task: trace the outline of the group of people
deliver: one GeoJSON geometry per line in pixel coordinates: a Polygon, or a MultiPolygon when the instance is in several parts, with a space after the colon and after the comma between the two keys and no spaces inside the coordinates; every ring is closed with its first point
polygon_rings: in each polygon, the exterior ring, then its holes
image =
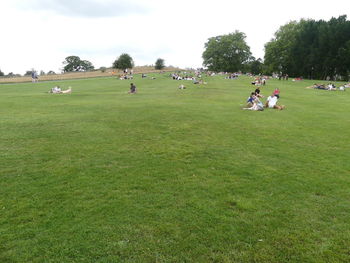
{"type": "Polygon", "coordinates": [[[251,84],[257,86],[264,85],[264,86],[266,85],[267,77],[263,76],[265,77],[257,76],[259,77],[256,77],[254,81],[251,82],[251,84]]]}
{"type": "Polygon", "coordinates": [[[264,98],[264,97],[260,92],[260,87],[258,86],[255,91],[251,93],[247,100],[247,106],[242,109],[247,110],[263,111],[265,107],[266,108],[268,108],[282,110],[286,107],[283,105],[279,105],[277,104],[278,100],[280,97],[280,91],[277,87],[273,92],[267,99],[265,105],[261,102],[260,98],[264,98]]]}
{"type": "Polygon", "coordinates": [[[174,73],[170,75],[173,80],[186,80],[193,81],[193,84],[207,84],[207,82],[204,82],[201,78],[200,80],[201,75],[199,74],[197,74],[195,75],[199,77],[197,78],[193,76],[189,75],[182,76],[176,73],[174,73]]]}
{"type": "Polygon", "coordinates": [[[278,79],[281,80],[287,80],[288,82],[289,76],[288,74],[284,74],[280,73],[278,76],[278,79]]]}
{"type": "Polygon", "coordinates": [[[322,84],[316,84],[316,82],[313,86],[307,87],[310,88],[311,88],[323,90],[335,91],[337,90],[341,91],[345,91],[345,89],[350,87],[350,82],[349,84],[345,84],[338,87],[337,87],[332,83],[326,84],[328,85],[322,84]]]}
{"type": "Polygon", "coordinates": [[[128,70],[127,68],[123,70],[123,72],[126,76],[127,74],[132,75],[133,73],[133,69],[128,70]]]}
{"type": "Polygon", "coordinates": [[[227,79],[234,79],[238,78],[239,75],[237,73],[233,73],[231,74],[226,74],[228,75],[224,78],[227,79]]]}
{"type": "Polygon", "coordinates": [[[289,79],[289,75],[287,74],[283,74],[283,72],[279,71],[281,72],[276,72],[272,74],[272,78],[280,80],[284,80],[288,81],[289,79]]]}
{"type": "Polygon", "coordinates": [[[176,73],[172,73],[174,74],[171,74],[172,79],[175,80],[190,80],[195,81],[196,79],[195,77],[188,75],[182,76],[176,73]]]}
{"type": "Polygon", "coordinates": [[[133,79],[133,75],[129,74],[124,74],[120,76],[119,79],[122,80],[126,80],[133,79]]]}

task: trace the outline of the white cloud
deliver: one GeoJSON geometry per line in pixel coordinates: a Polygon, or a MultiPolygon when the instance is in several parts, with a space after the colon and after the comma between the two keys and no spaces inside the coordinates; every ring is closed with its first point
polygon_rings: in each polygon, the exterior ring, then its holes
{"type": "Polygon", "coordinates": [[[134,2],[133,0],[120,0],[116,1],[110,0],[105,0],[103,1],[97,0],[29,0],[23,1],[15,0],[15,4],[20,8],[27,10],[30,10],[34,12],[43,11],[50,12],[64,16],[83,17],[98,18],[105,17],[124,16],[128,14],[137,13],[144,13],[148,10],[142,3],[138,1],[134,2]]]}

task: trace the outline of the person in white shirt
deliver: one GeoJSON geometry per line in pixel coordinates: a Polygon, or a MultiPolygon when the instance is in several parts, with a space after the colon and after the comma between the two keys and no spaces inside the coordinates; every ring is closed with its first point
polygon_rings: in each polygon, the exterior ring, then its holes
{"type": "Polygon", "coordinates": [[[282,105],[283,106],[277,105],[278,98],[273,94],[272,95],[268,97],[265,105],[266,108],[271,108],[281,110],[285,108],[285,107],[286,106],[282,105]]]}
{"type": "Polygon", "coordinates": [[[72,88],[70,87],[66,90],[60,90],[62,89],[58,86],[56,86],[50,90],[50,93],[57,94],[63,94],[70,93],[72,92],[72,88]]]}
{"type": "Polygon", "coordinates": [[[55,86],[52,90],[52,94],[53,93],[57,94],[61,92],[61,88],[59,86],[55,86]]]}

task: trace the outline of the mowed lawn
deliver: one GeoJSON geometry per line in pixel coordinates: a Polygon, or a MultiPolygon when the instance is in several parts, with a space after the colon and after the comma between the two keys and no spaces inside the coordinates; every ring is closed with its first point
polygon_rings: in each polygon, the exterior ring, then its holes
{"type": "Polygon", "coordinates": [[[245,111],[241,109],[253,88],[251,79],[243,76],[235,80],[226,80],[221,76],[206,78],[207,85],[194,85],[189,81],[174,81],[167,75],[154,74],[156,80],[134,78],[139,94],[133,95],[127,94],[131,81],[108,78],[8,85],[0,85],[0,262],[257,262],[350,262],[350,90],[339,92],[305,89],[312,81],[299,82],[270,80],[261,92],[267,96],[278,86],[281,90],[280,103],[286,105],[286,110],[280,111],[268,109],[262,112],[245,111]],[[58,83],[63,89],[73,86],[73,94],[55,95],[46,92],[58,83]],[[182,83],[188,87],[185,91],[176,88],[182,83]]]}

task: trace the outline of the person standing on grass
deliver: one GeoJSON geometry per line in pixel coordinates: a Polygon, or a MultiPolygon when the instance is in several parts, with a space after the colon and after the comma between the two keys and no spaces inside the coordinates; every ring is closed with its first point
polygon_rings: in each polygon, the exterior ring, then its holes
{"type": "Polygon", "coordinates": [[[38,76],[36,71],[34,70],[32,70],[31,75],[33,84],[34,82],[38,82],[38,76]]]}

